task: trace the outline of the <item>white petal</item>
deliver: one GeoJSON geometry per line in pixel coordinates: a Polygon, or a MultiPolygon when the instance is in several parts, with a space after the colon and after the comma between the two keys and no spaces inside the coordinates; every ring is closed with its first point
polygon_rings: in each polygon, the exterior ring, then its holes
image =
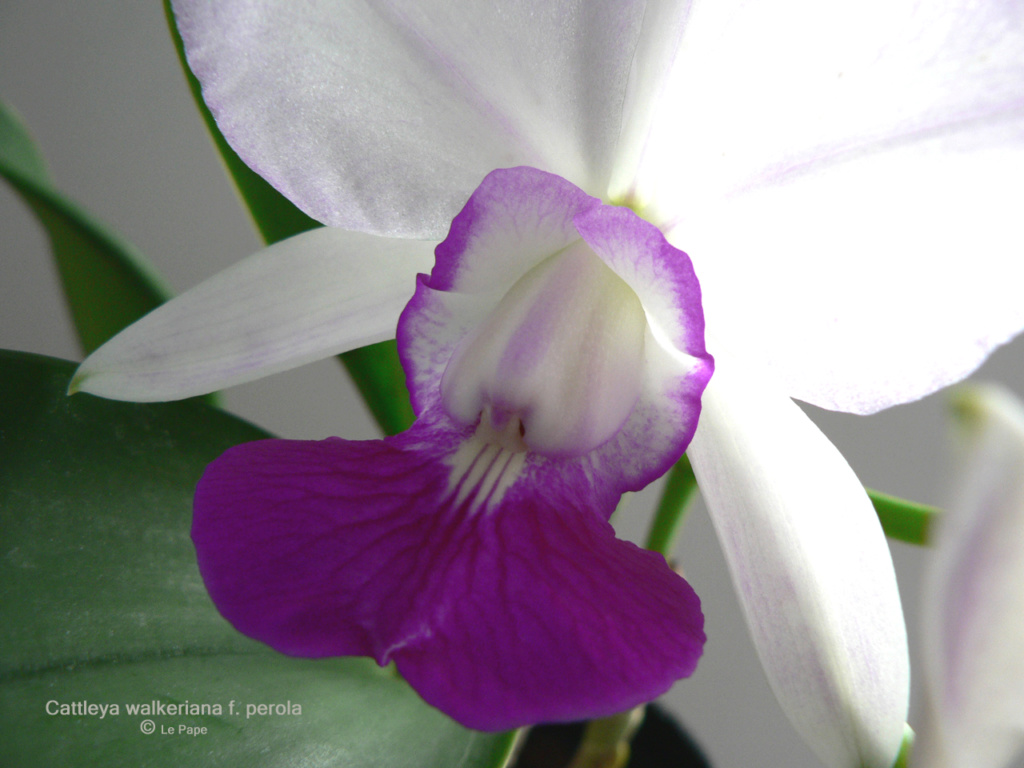
{"type": "Polygon", "coordinates": [[[686,220],[672,231],[672,243],[689,253],[702,285],[707,328],[764,359],[792,396],[830,409],[866,413],[921,397],[968,375],[996,348],[1024,328],[1024,303],[1018,298],[1024,275],[1018,226],[1024,197],[1024,126],[1023,122],[995,125],[905,145],[792,177],[784,183],[750,192],[686,220]]]}
{"type": "Polygon", "coordinates": [[[416,274],[430,269],[434,243],[380,237],[325,228],[301,234],[263,250],[170,301],[118,334],[88,357],[77,371],[71,389],[115,399],[142,401],[173,400],[214,391],[394,336],[398,316],[414,291],[416,274]]]}
{"type": "Polygon", "coordinates": [[[658,220],[680,223],[672,242],[690,254],[703,286],[709,328],[762,351],[793,396],[821,406],[864,413],[917,398],[969,374],[993,348],[1024,328],[1024,308],[1012,289],[1024,278],[1017,224],[1024,195],[1024,32],[1016,2],[876,0],[847,4],[794,0],[766,3],[726,0],[693,5],[637,182],[639,196],[657,206],[648,213],[658,220]]]}
{"type": "Polygon", "coordinates": [[[731,193],[811,163],[822,162],[896,139],[931,134],[961,125],[1022,113],[1021,80],[1024,73],[1024,32],[1017,3],[964,0],[865,0],[855,3],[823,3],[812,0],[778,0],[769,4],[750,0],[719,0],[693,4],[642,168],[639,186],[661,206],[674,196],[672,211],[686,212],[677,202],[699,201],[717,193],[731,193]]]}
{"type": "Polygon", "coordinates": [[[311,216],[329,225],[393,235],[440,237],[456,211],[489,170],[525,164],[554,172],[593,192],[604,193],[619,127],[626,83],[643,15],[641,0],[502,1],[400,0],[367,3],[350,0],[312,0],[298,4],[285,0],[175,0],[174,9],[191,64],[222,132],[242,158],[311,216]]]}
{"type": "Polygon", "coordinates": [[[925,584],[924,645],[931,720],[928,728],[920,730],[914,765],[983,768],[1007,766],[1024,743],[1024,574],[1024,409],[1009,393],[992,388],[963,391],[958,398],[958,413],[966,441],[958,493],[938,526],[934,556],[925,584]]]}
{"type": "Polygon", "coordinates": [[[907,713],[909,676],[905,628],[888,548],[870,501],[843,457],[799,409],[764,377],[745,375],[718,350],[716,371],[703,397],[703,412],[688,453],[729,565],[754,643],[774,692],[795,727],[826,764],[840,768],[863,766],[890,768],[899,749],[907,713]]]}

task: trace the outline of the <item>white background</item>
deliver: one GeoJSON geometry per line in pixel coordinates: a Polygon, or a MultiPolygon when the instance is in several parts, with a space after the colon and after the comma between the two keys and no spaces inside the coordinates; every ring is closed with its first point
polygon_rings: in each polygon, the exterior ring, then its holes
{"type": "MultiPolygon", "coordinates": [[[[144,251],[179,292],[257,249],[258,241],[223,172],[177,64],[160,3],[131,0],[2,0],[0,7],[0,97],[23,115],[47,159],[57,185],[144,251]]],[[[682,717],[717,766],[817,766],[817,760],[792,729],[774,701],[748,639],[719,549],[704,512],[698,503],[687,523],[679,560],[704,603],[709,642],[696,676],[676,685],[665,701],[682,717]]],[[[807,410],[841,449],[866,485],[928,503],[941,504],[946,496],[949,464],[943,393],[869,418],[807,410]]],[[[19,199],[5,187],[0,189],[0,346],[80,360],[43,233],[19,199]]],[[[335,434],[350,438],[377,437],[373,424],[341,369],[332,359],[227,392],[227,408],[285,437],[317,438],[335,434]]],[[[920,573],[928,552],[896,543],[893,547],[913,645],[918,645],[917,622],[920,573]]],[[[1024,341],[1000,349],[975,378],[1001,382],[1024,394],[1024,341]]],[[[628,501],[615,520],[627,536],[639,537],[657,495],[650,490],[628,501]]]]}

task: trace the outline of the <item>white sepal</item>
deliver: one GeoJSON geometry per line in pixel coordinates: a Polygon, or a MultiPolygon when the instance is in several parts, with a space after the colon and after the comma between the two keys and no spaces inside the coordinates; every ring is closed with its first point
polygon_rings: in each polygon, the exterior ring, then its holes
{"type": "Polygon", "coordinates": [[[827,765],[843,768],[858,766],[890,768],[900,747],[908,707],[909,669],[905,627],[888,547],[871,503],[856,477],[838,451],[789,398],[773,387],[769,378],[740,371],[716,349],[717,369],[704,395],[702,416],[688,453],[726,558],[756,648],[774,693],[796,729],[827,765]]]}
{"type": "Polygon", "coordinates": [[[386,235],[439,238],[469,193],[495,168],[528,165],[553,172],[596,194],[605,190],[622,118],[622,104],[645,9],[643,0],[504,0],[482,3],[471,0],[400,0],[384,3],[314,0],[297,4],[288,0],[175,0],[173,7],[191,67],[225,138],[245,161],[301,209],[324,224],[386,235]]]}
{"type": "Polygon", "coordinates": [[[431,268],[433,243],[380,237],[326,228],[307,232],[274,245],[242,261],[161,306],[107,342],[86,359],[76,373],[70,388],[114,399],[141,401],[176,400],[239,384],[394,336],[397,318],[414,290],[416,273],[431,268]]]}

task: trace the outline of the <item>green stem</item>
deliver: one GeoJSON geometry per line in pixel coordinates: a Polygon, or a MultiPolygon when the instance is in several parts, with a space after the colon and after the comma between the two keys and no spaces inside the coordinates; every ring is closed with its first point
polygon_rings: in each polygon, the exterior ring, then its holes
{"type": "Polygon", "coordinates": [[[628,764],[630,755],[630,742],[643,721],[646,706],[642,705],[631,710],[610,717],[593,720],[587,724],[582,740],[573,759],[567,768],[623,768],[628,764]]]}
{"type": "Polygon", "coordinates": [[[914,744],[915,734],[909,725],[905,725],[904,736],[902,744],[893,768],[908,768],[914,744]]]}
{"type": "Polygon", "coordinates": [[[669,472],[666,485],[656,511],[654,519],[645,544],[645,548],[659,552],[668,559],[678,539],[687,508],[697,489],[696,481],[689,459],[684,455],[669,472]]]}

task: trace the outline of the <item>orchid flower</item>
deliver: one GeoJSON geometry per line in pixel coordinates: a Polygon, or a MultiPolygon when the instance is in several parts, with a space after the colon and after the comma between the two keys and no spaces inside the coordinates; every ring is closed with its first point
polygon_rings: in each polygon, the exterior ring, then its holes
{"type": "Polygon", "coordinates": [[[931,768],[970,766],[974,768],[1003,768],[1011,763],[1024,745],[1024,580],[1024,409],[1016,398],[1002,389],[982,387],[958,393],[956,410],[964,444],[964,466],[956,495],[940,522],[925,585],[923,636],[928,718],[918,734],[912,765],[931,768]]]}
{"type": "MultiPolygon", "coordinates": [[[[693,260],[715,371],[689,453],[769,681],[796,728],[829,765],[890,766],[902,741],[909,681],[905,632],[891,561],[871,504],[844,459],[789,398],[863,414],[923,396],[963,377],[1024,325],[1024,307],[1015,296],[1024,268],[1012,244],[1024,173],[1020,87],[1024,47],[1014,4],[875,0],[842,6],[798,0],[527,2],[318,2],[177,0],[173,5],[191,65],[225,137],[246,162],[327,229],[276,245],[168,304],[86,360],[76,379],[79,389],[126,399],[168,399],[209,391],[389,337],[413,291],[413,275],[429,269],[429,241],[439,242],[471,193],[493,169],[525,165],[559,176],[598,200],[633,207],[693,260]]],[[[639,297],[646,321],[645,348],[701,359],[665,327],[696,329],[683,315],[652,311],[672,290],[642,295],[637,283],[608,263],[639,297]]],[[[476,383],[501,378],[482,340],[458,371],[477,371],[476,383]]],[[[653,431],[683,445],[693,411],[674,425],[651,421],[653,431]]],[[[456,384],[447,396],[441,376],[442,403],[453,422],[466,428],[456,384]]],[[[399,342],[410,345],[416,312],[417,298],[403,316],[399,342]]],[[[519,342],[515,324],[497,338],[495,355],[519,342]]],[[[430,416],[423,394],[417,394],[420,421],[430,416]]],[[[539,228],[541,213],[523,220],[539,228]]]]}
{"type": "Polygon", "coordinates": [[[678,460],[693,434],[712,363],[704,350],[698,288],[689,260],[654,228],[627,209],[605,205],[557,176],[526,168],[489,173],[454,222],[430,276],[422,276],[398,324],[399,347],[418,419],[411,429],[385,441],[268,441],[238,445],[208,467],[196,491],[193,533],[201,575],[215,604],[237,629],[291,655],[306,656],[367,655],[396,668],[426,701],[474,729],[498,730],[535,722],[611,715],[652,699],[695,668],[704,643],[703,620],[696,594],[658,555],[617,539],[607,521],[623,492],[644,487],[678,460]]]}

